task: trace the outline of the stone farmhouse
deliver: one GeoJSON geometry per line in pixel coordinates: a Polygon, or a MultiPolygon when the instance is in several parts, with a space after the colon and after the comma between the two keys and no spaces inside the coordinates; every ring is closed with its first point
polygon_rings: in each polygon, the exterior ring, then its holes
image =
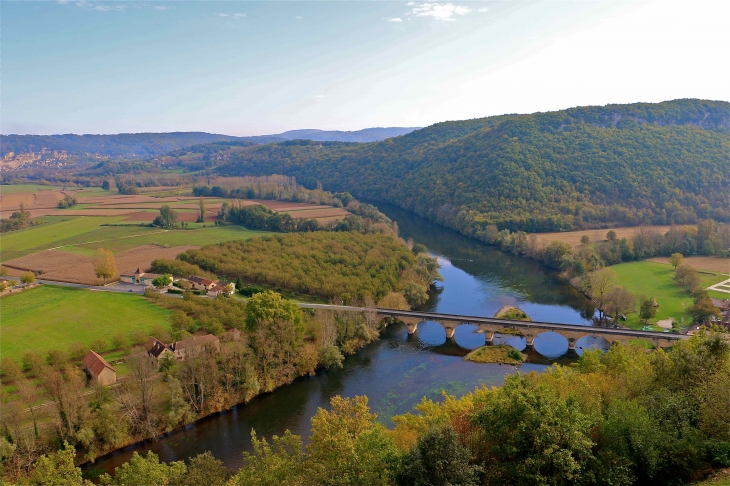
{"type": "Polygon", "coordinates": [[[163,355],[168,354],[172,355],[173,354],[170,348],[166,345],[154,337],[150,337],[145,344],[144,347],[148,354],[150,356],[155,359],[160,359],[163,355]]]}
{"type": "Polygon", "coordinates": [[[213,289],[217,284],[217,282],[208,279],[195,276],[191,276],[187,279],[192,285],[195,290],[205,290],[207,291],[213,289]]]}
{"type": "Polygon", "coordinates": [[[212,334],[208,334],[203,336],[195,336],[189,339],[173,343],[171,349],[175,356],[179,360],[184,360],[186,356],[192,355],[196,355],[201,352],[212,349],[219,353],[220,349],[220,342],[219,338],[212,334]]]}
{"type": "Polygon", "coordinates": [[[83,360],[85,370],[91,378],[92,381],[97,384],[107,386],[116,383],[116,370],[101,356],[92,350],[90,350],[86,355],[83,360]]]}
{"type": "Polygon", "coordinates": [[[133,272],[126,272],[120,274],[120,278],[121,282],[127,283],[144,285],[145,287],[149,287],[153,286],[152,281],[157,277],[161,275],[153,273],[142,272],[140,268],[138,268],[133,272]]]}

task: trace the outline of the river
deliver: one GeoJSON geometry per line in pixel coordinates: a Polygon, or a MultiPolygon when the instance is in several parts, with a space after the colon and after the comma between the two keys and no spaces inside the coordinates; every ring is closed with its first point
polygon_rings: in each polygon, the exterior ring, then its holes
{"type": "MultiPolygon", "coordinates": [[[[84,467],[87,474],[109,471],[129,460],[133,452],[153,451],[165,461],[181,460],[209,450],[229,468],[242,466],[242,451],[251,449],[250,433],[254,428],[260,438],[280,435],[287,429],[306,438],[309,434],[310,420],[319,407],[327,407],[331,396],[368,395],[371,407],[385,425],[392,425],[388,417],[409,411],[424,397],[439,400],[442,390],[458,396],[481,385],[501,385],[506,374],[515,373],[519,368],[503,365],[470,363],[462,358],[469,351],[485,344],[484,334],[474,333],[475,327],[464,325],[457,327],[453,340],[447,340],[442,326],[432,322],[420,323],[415,334],[409,336],[404,325],[392,325],[383,332],[381,339],[345,359],[342,369],[321,371],[312,377],[304,377],[227,412],[214,415],[170,434],[157,441],[134,445],[109,454],[84,467]]],[[[425,244],[439,260],[444,281],[437,284],[439,288],[419,310],[490,317],[503,305],[517,305],[536,321],[589,325],[595,310],[590,302],[551,272],[535,262],[507,254],[441,227],[391,205],[378,204],[380,209],[399,224],[401,236],[425,244]]],[[[566,355],[568,344],[563,337],[552,333],[545,333],[536,337],[533,351],[528,352],[528,362],[519,367],[520,372],[539,371],[556,361],[570,360],[566,355]]],[[[524,348],[524,338],[512,337],[504,341],[520,349],[524,348]]],[[[585,338],[578,345],[585,346],[604,345],[585,338]]]]}

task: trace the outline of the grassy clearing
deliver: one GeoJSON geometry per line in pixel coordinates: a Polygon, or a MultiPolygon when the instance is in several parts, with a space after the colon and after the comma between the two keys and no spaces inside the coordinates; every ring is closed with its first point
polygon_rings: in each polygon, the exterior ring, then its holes
{"type": "Polygon", "coordinates": [[[0,185],[0,194],[6,195],[15,194],[31,193],[48,190],[53,190],[60,191],[62,188],[62,186],[49,186],[33,184],[20,184],[16,185],[0,185]]]}
{"type": "MultiPolygon", "coordinates": [[[[683,318],[685,326],[693,320],[686,309],[693,304],[692,297],[673,281],[674,271],[673,267],[659,263],[643,261],[639,262],[624,263],[609,267],[619,276],[615,284],[626,288],[637,297],[644,295],[656,298],[659,307],[656,317],[649,321],[653,324],[660,320],[671,318],[681,323],[683,318]]],[[[724,280],[726,276],[703,273],[699,273],[704,288],[724,280]]],[[[639,329],[643,326],[637,312],[626,315],[628,319],[625,324],[634,329],[639,329]]],[[[661,330],[658,326],[655,330],[661,330]]]]}
{"type": "Polygon", "coordinates": [[[20,359],[25,352],[30,351],[44,354],[51,349],[66,349],[76,341],[88,346],[96,339],[104,339],[108,341],[117,333],[128,335],[134,330],[141,329],[147,332],[157,324],[169,330],[169,310],[160,307],[140,296],[109,292],[101,292],[55,286],[44,285],[39,287],[0,299],[0,313],[2,317],[2,326],[0,330],[0,355],[20,359]]]}
{"type": "Polygon", "coordinates": [[[488,345],[477,349],[469,353],[465,358],[467,360],[479,363],[499,363],[517,365],[523,363],[526,359],[526,355],[507,345],[495,345],[497,346],[488,345]]]}
{"type": "Polygon", "coordinates": [[[65,244],[68,240],[77,239],[84,241],[90,241],[85,236],[100,228],[102,224],[116,221],[120,219],[111,217],[102,218],[84,217],[69,219],[60,218],[60,221],[54,221],[38,226],[13,232],[3,235],[0,259],[4,261],[65,244]]]}

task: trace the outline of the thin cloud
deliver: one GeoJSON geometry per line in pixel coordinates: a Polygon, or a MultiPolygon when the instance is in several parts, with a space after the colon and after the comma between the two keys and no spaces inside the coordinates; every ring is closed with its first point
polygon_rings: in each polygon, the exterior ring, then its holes
{"type": "Polygon", "coordinates": [[[464,15],[472,11],[469,7],[457,5],[450,3],[443,4],[437,3],[424,3],[413,6],[410,14],[420,17],[430,17],[437,20],[448,21],[453,21],[455,15],[464,15]]]}
{"type": "Polygon", "coordinates": [[[400,18],[391,18],[386,20],[387,22],[391,22],[398,23],[402,22],[402,19],[400,18]]]}
{"type": "Polygon", "coordinates": [[[154,6],[154,9],[157,10],[162,11],[171,9],[174,7],[166,6],[154,6]]]}
{"type": "MultiPolygon", "coordinates": [[[[122,4],[123,5],[118,5],[100,4],[96,2],[90,2],[85,0],[75,1],[75,5],[86,10],[93,10],[102,12],[113,11],[121,11],[125,10],[129,6],[122,4]]],[[[64,5],[68,5],[70,2],[66,0],[59,0],[58,4],[64,5]]]]}
{"type": "Polygon", "coordinates": [[[478,12],[483,13],[488,12],[489,9],[485,7],[484,8],[480,8],[479,7],[478,12]]]}
{"type": "Polygon", "coordinates": [[[246,17],[246,14],[244,13],[237,13],[231,14],[223,13],[219,13],[218,16],[223,17],[230,17],[236,19],[238,19],[246,17]]]}
{"type": "Polygon", "coordinates": [[[296,19],[303,19],[303,17],[299,16],[295,16],[296,19]]]}

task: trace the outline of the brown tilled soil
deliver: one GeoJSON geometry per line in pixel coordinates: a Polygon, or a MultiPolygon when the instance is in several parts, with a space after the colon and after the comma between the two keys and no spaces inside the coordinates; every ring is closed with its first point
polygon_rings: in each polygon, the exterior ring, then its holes
{"type": "MultiPolygon", "coordinates": [[[[46,209],[30,209],[29,211],[32,218],[36,218],[44,216],[58,214],[56,210],[52,208],[46,209]]],[[[18,211],[18,209],[6,210],[3,206],[3,210],[0,213],[0,218],[5,219],[10,217],[14,212],[18,211]]]]}
{"type": "Polygon", "coordinates": [[[128,214],[132,211],[126,210],[95,209],[63,209],[51,213],[52,215],[65,216],[123,216],[128,214]]]}
{"type": "MultiPolygon", "coordinates": [[[[128,213],[124,221],[147,222],[152,222],[159,213],[153,212],[135,212],[133,213],[128,213]]],[[[197,222],[198,212],[177,212],[177,221],[190,223],[197,222]]],[[[205,222],[214,222],[217,217],[217,211],[213,212],[207,211],[205,217],[205,222]]]]}
{"type": "Polygon", "coordinates": [[[342,217],[346,216],[350,213],[343,209],[339,208],[334,208],[330,207],[329,209],[312,210],[294,211],[281,211],[283,212],[287,212],[294,218],[321,218],[342,217]]]}
{"type": "MultiPolygon", "coordinates": [[[[616,233],[617,238],[627,238],[634,235],[642,227],[621,227],[619,228],[587,230],[569,232],[547,233],[535,233],[538,243],[548,245],[553,241],[559,241],[568,243],[574,246],[581,245],[580,239],[583,235],[587,235],[591,242],[602,241],[606,240],[607,233],[612,230],[616,233]]],[[[669,230],[670,226],[653,226],[650,228],[661,234],[665,233],[669,230]]]]}
{"type": "Polygon", "coordinates": [[[35,195],[36,196],[35,205],[56,205],[59,200],[63,199],[66,195],[62,192],[50,191],[42,191],[40,192],[36,192],[35,195]]]}
{"type": "MultiPolygon", "coordinates": [[[[684,258],[683,263],[688,265],[694,269],[730,275],[730,259],[726,258],[702,256],[690,256],[684,258]]],[[[669,257],[655,257],[648,260],[659,263],[669,264],[669,257]]]]}
{"type": "MultiPolygon", "coordinates": [[[[90,256],[67,253],[59,250],[47,250],[6,262],[2,265],[8,268],[11,275],[18,275],[23,271],[44,271],[40,278],[50,280],[96,285],[103,282],[95,276],[93,265],[94,258],[90,256]]],[[[179,254],[189,249],[198,248],[194,246],[181,246],[166,248],[154,245],[144,245],[115,255],[118,272],[134,271],[138,267],[148,271],[153,260],[159,258],[174,258],[179,254]]],[[[117,276],[109,281],[118,279],[117,276]]]]}
{"type": "Polygon", "coordinates": [[[133,270],[139,267],[145,270],[149,269],[152,261],[156,259],[173,259],[179,254],[190,249],[199,248],[196,246],[179,246],[166,248],[155,245],[145,245],[116,254],[117,269],[121,272],[133,270]]]}
{"type": "Polygon", "coordinates": [[[18,210],[20,204],[23,203],[28,207],[34,205],[35,201],[35,196],[31,193],[25,193],[21,194],[16,194],[2,195],[0,199],[0,207],[4,210],[11,210],[15,211],[18,210]]]}

